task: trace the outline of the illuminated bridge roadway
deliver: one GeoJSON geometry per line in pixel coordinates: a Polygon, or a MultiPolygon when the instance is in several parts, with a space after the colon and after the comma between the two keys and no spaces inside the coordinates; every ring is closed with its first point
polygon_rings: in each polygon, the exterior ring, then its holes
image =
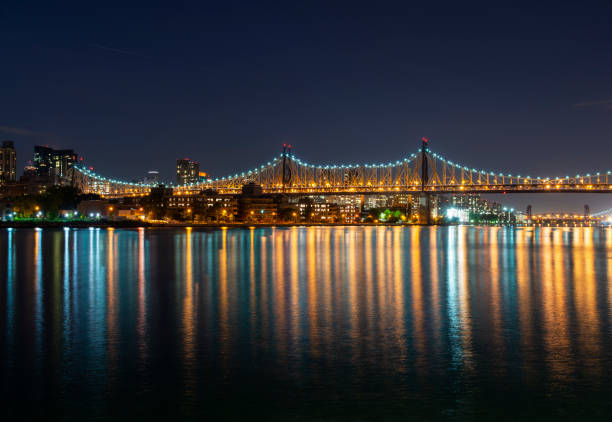
{"type": "Polygon", "coordinates": [[[527,221],[527,224],[531,225],[554,226],[567,226],[571,227],[588,226],[597,226],[610,224],[609,217],[605,217],[594,215],[586,216],[582,214],[573,214],[551,213],[546,214],[540,214],[531,216],[527,221]]]}
{"type": "MultiPolygon", "coordinates": [[[[424,137],[420,150],[398,161],[380,164],[315,165],[302,161],[291,153],[290,148],[284,147],[283,153],[268,162],[247,171],[197,184],[173,185],[174,194],[196,193],[204,189],[214,189],[220,194],[238,194],[245,183],[254,182],[262,186],[264,193],[284,193],[290,195],[309,195],[392,194],[413,194],[422,192],[435,194],[452,193],[612,193],[612,171],[592,173],[584,175],[566,175],[554,177],[533,177],[480,170],[453,162],[430,150],[424,137]]],[[[95,193],[105,197],[140,196],[149,193],[153,185],[111,179],[84,168],[74,167],[72,176],[73,184],[86,193],[95,193]]]]}

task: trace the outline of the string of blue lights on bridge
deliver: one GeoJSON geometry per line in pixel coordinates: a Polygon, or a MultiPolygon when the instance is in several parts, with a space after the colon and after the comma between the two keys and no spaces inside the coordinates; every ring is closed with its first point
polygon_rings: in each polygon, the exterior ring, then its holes
{"type": "MultiPolygon", "coordinates": [[[[540,193],[553,192],[576,193],[612,193],[612,171],[550,177],[536,177],[506,174],[499,172],[481,170],[456,163],[432,151],[428,146],[428,141],[423,137],[420,151],[400,160],[383,164],[369,164],[317,165],[306,162],[292,154],[290,148],[284,147],[283,153],[264,164],[246,171],[220,178],[211,179],[198,183],[170,186],[175,194],[187,194],[211,189],[222,195],[239,193],[246,183],[260,184],[265,193],[281,193],[289,195],[334,195],[419,193],[540,193]]],[[[74,167],[72,177],[73,183],[86,193],[95,193],[105,197],[136,196],[148,194],[156,185],[130,182],[109,178],[83,167],[74,167]]]]}

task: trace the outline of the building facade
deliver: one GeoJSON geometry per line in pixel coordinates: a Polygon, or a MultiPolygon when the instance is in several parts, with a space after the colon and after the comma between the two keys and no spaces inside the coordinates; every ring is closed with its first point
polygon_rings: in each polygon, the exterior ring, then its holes
{"type": "Polygon", "coordinates": [[[187,158],[183,159],[178,159],[176,169],[176,178],[177,184],[181,185],[195,183],[199,183],[199,163],[195,161],[194,161],[187,158]]]}
{"type": "Polygon", "coordinates": [[[202,183],[203,183],[209,180],[210,179],[210,175],[206,172],[202,171],[199,171],[199,182],[202,183]]]}
{"type": "Polygon", "coordinates": [[[504,224],[515,220],[514,209],[510,209],[503,207],[499,202],[492,202],[481,198],[480,194],[455,194],[445,203],[445,215],[449,220],[453,220],[457,219],[461,222],[468,223],[500,223],[504,224]]]}
{"type": "Polygon", "coordinates": [[[159,181],[159,172],[155,170],[152,170],[147,172],[147,174],[144,179],[143,183],[146,184],[157,184],[159,181]]]}
{"type": "Polygon", "coordinates": [[[16,153],[13,141],[6,140],[2,142],[2,146],[0,148],[0,182],[8,182],[16,180],[16,153]]]}
{"type": "Polygon", "coordinates": [[[43,177],[57,177],[61,179],[68,177],[68,170],[72,168],[77,162],[77,155],[72,149],[56,150],[50,147],[38,145],[34,147],[34,165],[37,175],[43,177]]]}

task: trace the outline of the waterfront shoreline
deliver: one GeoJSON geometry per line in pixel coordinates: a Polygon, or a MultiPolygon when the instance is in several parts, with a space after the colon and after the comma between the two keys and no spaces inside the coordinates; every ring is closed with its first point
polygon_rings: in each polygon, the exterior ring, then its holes
{"type": "MultiPolygon", "coordinates": [[[[432,225],[422,224],[366,223],[365,222],[353,224],[339,223],[182,223],[178,222],[170,223],[164,223],[133,221],[129,220],[125,221],[105,221],[16,221],[0,222],[0,228],[76,228],[143,228],[184,228],[188,227],[195,228],[241,228],[302,227],[417,227],[439,226],[443,227],[456,225],[458,224],[436,224],[432,225]]],[[[553,225],[549,226],[537,225],[508,225],[486,224],[470,224],[465,226],[508,227],[522,228],[527,227],[556,227],[560,228],[581,227],[594,227],[605,228],[608,227],[604,225],[582,226],[573,226],[553,225]]]]}
{"type": "Polygon", "coordinates": [[[399,226],[403,227],[418,226],[426,226],[419,224],[393,224],[371,223],[345,224],[347,223],[182,223],[178,222],[170,223],[163,223],[132,221],[44,221],[37,222],[35,221],[14,221],[12,222],[0,222],[0,228],[61,228],[65,227],[74,228],[87,228],[91,227],[106,228],[177,228],[186,227],[209,228],[238,228],[261,227],[303,227],[307,226],[336,227],[347,226],[351,227],[362,226],[399,226]]]}

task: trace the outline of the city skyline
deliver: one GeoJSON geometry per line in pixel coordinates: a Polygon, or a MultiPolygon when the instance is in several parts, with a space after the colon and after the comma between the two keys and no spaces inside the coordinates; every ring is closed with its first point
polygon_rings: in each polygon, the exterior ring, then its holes
{"type": "MultiPolygon", "coordinates": [[[[526,193],[511,190],[503,193],[493,193],[479,192],[484,198],[492,201],[501,203],[519,211],[525,211],[526,207],[531,207],[535,213],[579,213],[583,211],[584,207],[593,207],[594,212],[609,210],[611,201],[607,199],[606,190],[601,193],[574,193],[570,192],[562,193],[547,192],[533,193],[526,193]],[[578,196],[578,200],[569,200],[568,193],[571,193],[570,197],[578,196]],[[558,200],[561,205],[555,206],[549,206],[558,200]],[[512,198],[517,196],[522,199],[518,201],[512,198]]],[[[159,179],[159,183],[167,185],[179,185],[183,183],[202,183],[209,178],[213,182],[216,178],[207,173],[200,172],[199,163],[188,158],[180,158],[175,161],[176,163],[175,179],[159,179]],[[193,169],[187,170],[182,168],[183,165],[196,165],[193,169]],[[185,178],[185,170],[192,174],[189,178],[185,178]],[[179,171],[184,174],[179,177],[179,171]],[[203,174],[205,179],[201,179],[203,174]]],[[[47,145],[45,146],[35,145],[33,159],[26,162],[34,163],[38,160],[39,150],[44,150],[55,151],[60,154],[65,153],[74,154],[72,150],[59,150],[51,148],[47,145]]],[[[125,182],[133,182],[138,181],[146,183],[150,183],[149,177],[151,173],[156,173],[155,180],[157,181],[158,170],[153,171],[149,170],[145,175],[141,175],[128,180],[122,180],[125,182]]],[[[497,174],[497,172],[490,172],[491,169],[476,169],[480,172],[484,172],[492,174],[497,174]]],[[[109,175],[101,174],[97,171],[95,172],[101,176],[116,180],[121,180],[109,175]]],[[[95,169],[87,162],[82,161],[78,164],[85,165],[91,170],[95,169]]],[[[591,172],[583,173],[583,176],[599,174],[599,172],[591,172]]],[[[369,164],[360,163],[351,165],[367,167],[369,164]]],[[[219,179],[227,176],[232,177],[231,173],[219,177],[219,179]]],[[[248,169],[240,169],[237,173],[244,171],[248,171],[248,169]]],[[[601,174],[609,174],[609,171],[602,171],[601,174]]],[[[551,177],[564,177],[559,174],[551,177]]],[[[344,167],[344,164],[338,164],[338,167],[344,167]]],[[[65,176],[62,169],[60,171],[62,176],[65,176]]],[[[460,167],[466,163],[459,163],[460,167]]],[[[36,165],[37,172],[41,172],[36,165]]],[[[64,163],[62,168],[66,167],[66,163],[64,163]]],[[[335,168],[335,165],[331,164],[329,165],[335,168]]],[[[517,178],[516,172],[513,177],[517,178]]],[[[383,162],[378,164],[385,165],[383,162]]],[[[73,159],[76,160],[76,154],[73,159]]],[[[401,157],[402,160],[407,157],[401,157]]]]}
{"type": "MultiPolygon", "coordinates": [[[[5,6],[5,15],[11,17],[0,30],[8,42],[3,49],[11,59],[0,71],[1,77],[14,82],[5,90],[0,123],[0,139],[14,139],[19,157],[26,157],[35,144],[74,149],[101,173],[123,179],[141,178],[148,170],[159,169],[161,180],[174,180],[174,159],[189,157],[199,162],[207,172],[220,177],[274,157],[284,142],[291,143],[297,155],[312,163],[385,162],[409,154],[422,136],[431,137],[440,152],[470,166],[535,175],[554,175],[566,169],[576,173],[610,169],[612,88],[609,78],[612,60],[606,50],[612,35],[607,19],[610,5],[583,7],[534,5],[527,9],[499,8],[482,5],[409,8],[405,5],[392,5],[385,9],[353,4],[349,11],[337,5],[282,6],[252,5],[247,2],[233,5],[190,5],[168,21],[165,9],[121,10],[109,5],[92,9],[89,5],[40,6],[37,16],[17,6],[5,6]]],[[[533,201],[514,195],[507,200],[520,210],[529,203],[543,210],[578,210],[587,202],[594,209],[610,208],[610,200],[600,196],[576,198],[546,196],[533,201]]]]}

